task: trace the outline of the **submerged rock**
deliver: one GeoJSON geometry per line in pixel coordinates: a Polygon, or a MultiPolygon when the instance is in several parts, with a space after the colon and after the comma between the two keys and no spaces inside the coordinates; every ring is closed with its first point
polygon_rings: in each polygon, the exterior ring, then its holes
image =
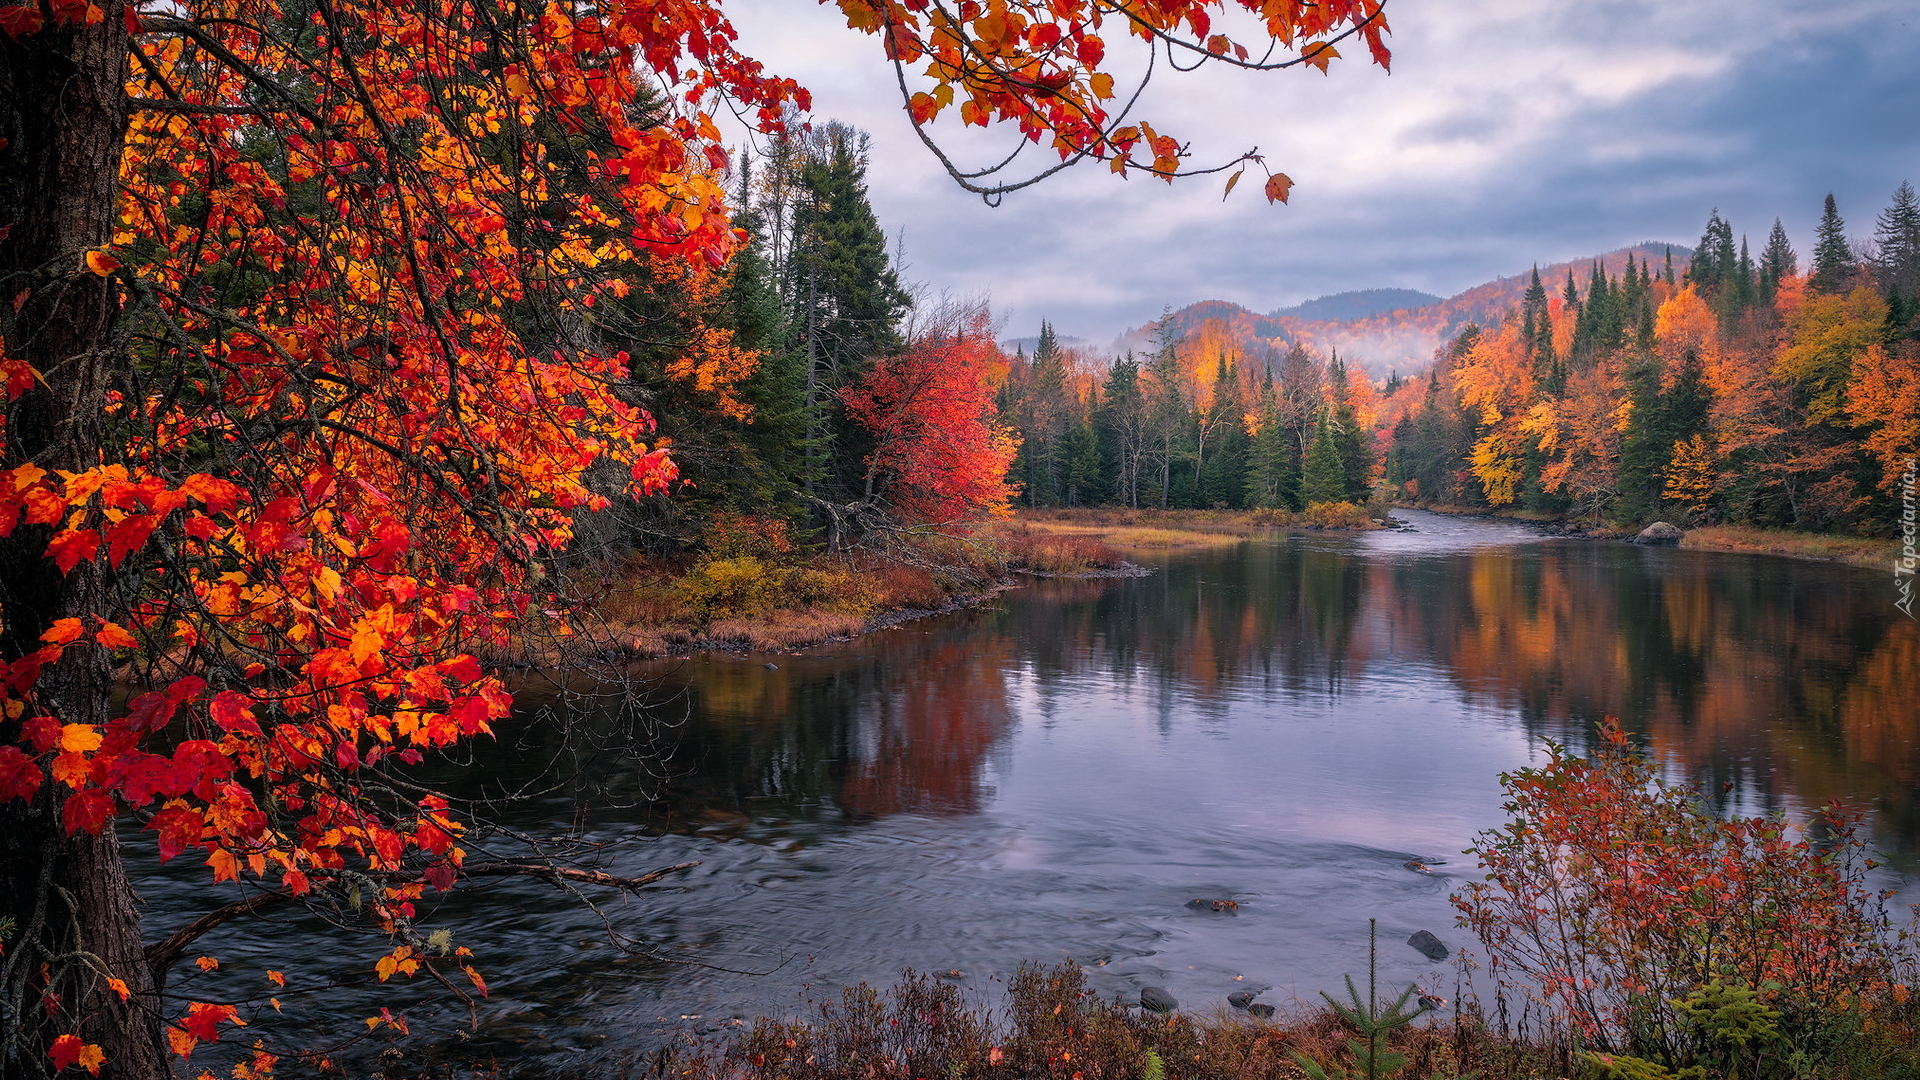
{"type": "Polygon", "coordinates": [[[1685,535],[1682,529],[1665,522],[1656,522],[1643,529],[1635,538],[1633,543],[1650,546],[1677,546],[1685,535]]]}
{"type": "Polygon", "coordinates": [[[1178,1008],[1177,999],[1167,989],[1157,986],[1149,986],[1140,991],[1140,1003],[1143,1008],[1158,1013],[1169,1013],[1178,1008]]]}
{"type": "Polygon", "coordinates": [[[1261,1019],[1273,1019],[1276,1010],[1274,1005],[1256,1002],[1249,1005],[1247,1011],[1254,1017],[1261,1019]]]}
{"type": "Polygon", "coordinates": [[[1186,902],[1186,907],[1198,910],[1207,910],[1218,913],[1236,914],[1239,906],[1237,902],[1231,899],[1213,899],[1197,898],[1186,902]]]}
{"type": "Polygon", "coordinates": [[[1259,991],[1238,991],[1228,995],[1227,999],[1229,1004],[1234,1008],[1244,1010],[1248,1009],[1258,995],[1259,991]]]}
{"type": "Polygon", "coordinates": [[[1406,939],[1409,944],[1433,961],[1445,960],[1450,954],[1448,947],[1432,933],[1426,930],[1419,930],[1406,939]]]}

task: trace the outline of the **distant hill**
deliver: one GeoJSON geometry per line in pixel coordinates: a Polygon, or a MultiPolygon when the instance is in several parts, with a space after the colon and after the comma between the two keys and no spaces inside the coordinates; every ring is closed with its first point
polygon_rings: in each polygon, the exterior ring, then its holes
{"type": "MultiPolygon", "coordinates": [[[[1171,313],[1175,328],[1184,336],[1209,319],[1221,319],[1231,337],[1284,349],[1297,341],[1322,354],[1334,350],[1376,378],[1385,378],[1390,372],[1411,373],[1427,363],[1437,349],[1468,323],[1493,324],[1518,307],[1530,280],[1531,269],[1478,285],[1443,300],[1415,290],[1381,289],[1336,294],[1263,315],[1226,301],[1203,301],[1171,313]]],[[[1637,263],[1650,261],[1659,274],[1670,250],[1676,274],[1684,272],[1693,249],[1679,244],[1645,242],[1606,253],[1538,268],[1549,294],[1560,296],[1570,271],[1584,290],[1593,262],[1600,261],[1609,275],[1621,275],[1630,254],[1637,263]]],[[[1112,346],[1116,355],[1130,349],[1142,353],[1153,350],[1153,325],[1149,324],[1123,333],[1112,346]]]]}
{"type": "MultiPolygon", "coordinates": [[[[1057,335],[1056,340],[1059,346],[1064,349],[1081,352],[1093,356],[1105,356],[1106,350],[1087,339],[1068,335],[1057,335]]],[[[1039,339],[1037,335],[1018,338],[1004,339],[998,343],[1005,352],[1012,353],[1018,349],[1030,357],[1038,346],[1039,339]]]]}
{"type": "Polygon", "coordinates": [[[1290,317],[1315,321],[1349,321],[1402,310],[1415,310],[1443,302],[1441,297],[1415,290],[1392,288],[1380,288],[1327,295],[1272,312],[1273,318],[1290,317]]]}

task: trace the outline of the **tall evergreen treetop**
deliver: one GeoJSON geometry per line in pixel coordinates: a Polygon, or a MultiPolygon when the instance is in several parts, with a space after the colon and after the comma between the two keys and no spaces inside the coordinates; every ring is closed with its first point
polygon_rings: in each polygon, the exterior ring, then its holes
{"type": "Polygon", "coordinates": [[[1779,282],[1798,273],[1797,254],[1791,245],[1780,220],[1776,217],[1766,245],[1761,254],[1758,273],[1760,284],[1769,291],[1777,287],[1779,282]]]}
{"type": "Polygon", "coordinates": [[[1838,212],[1836,201],[1832,193],[1825,196],[1822,217],[1818,227],[1810,283],[1813,288],[1826,292],[1838,292],[1848,288],[1855,269],[1853,254],[1845,232],[1845,224],[1838,212]]]}
{"type": "Polygon", "coordinates": [[[1877,251],[1876,268],[1883,287],[1905,300],[1911,301],[1920,290],[1920,200],[1910,182],[1903,181],[1894,194],[1892,202],[1881,214],[1878,220],[1875,237],[1877,251]]]}

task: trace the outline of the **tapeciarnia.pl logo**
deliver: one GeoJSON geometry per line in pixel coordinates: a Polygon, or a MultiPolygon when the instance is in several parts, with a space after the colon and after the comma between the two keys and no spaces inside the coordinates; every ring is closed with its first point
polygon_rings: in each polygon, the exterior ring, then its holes
{"type": "Polygon", "coordinates": [[[1902,546],[1900,557],[1895,560],[1894,571],[1897,596],[1896,607],[1914,619],[1914,585],[1916,565],[1920,563],[1920,555],[1916,551],[1916,461],[1910,458],[1901,477],[1901,524],[1902,546]]]}

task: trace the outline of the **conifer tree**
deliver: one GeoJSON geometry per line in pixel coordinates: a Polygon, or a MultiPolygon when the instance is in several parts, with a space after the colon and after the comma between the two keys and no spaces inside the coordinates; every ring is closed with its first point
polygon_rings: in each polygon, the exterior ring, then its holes
{"type": "Polygon", "coordinates": [[[1853,254],[1846,235],[1844,222],[1837,210],[1836,201],[1832,193],[1828,193],[1824,200],[1822,217],[1817,230],[1817,237],[1809,283],[1814,289],[1825,292],[1840,292],[1849,288],[1855,269],[1853,254]]]}
{"type": "Polygon", "coordinates": [[[1330,359],[1328,400],[1331,414],[1330,422],[1343,473],[1345,501],[1364,503],[1368,499],[1373,462],[1372,451],[1360,430],[1347,369],[1335,351],[1330,359]]]}
{"type": "MultiPolygon", "coordinates": [[[[1288,495],[1288,481],[1293,459],[1288,433],[1282,423],[1273,377],[1270,370],[1263,381],[1255,414],[1255,427],[1247,455],[1246,501],[1253,509],[1289,509],[1293,501],[1288,495]]],[[[1297,480],[1292,486],[1297,493],[1297,480]]]]}
{"type": "Polygon", "coordinates": [[[1773,295],[1782,281],[1797,274],[1797,254],[1790,243],[1780,219],[1776,217],[1760,259],[1757,274],[1759,289],[1765,302],[1770,303],[1773,295]]]}
{"type": "Polygon", "coordinates": [[[1347,501],[1347,475],[1341,459],[1330,415],[1331,409],[1323,409],[1316,424],[1314,436],[1303,467],[1303,499],[1309,508],[1317,504],[1347,501]]]}
{"type": "Polygon", "coordinates": [[[1111,480],[1110,496],[1113,502],[1132,508],[1139,508],[1139,485],[1146,434],[1147,416],[1145,397],[1140,382],[1140,367],[1130,351],[1111,367],[1093,419],[1104,474],[1111,480]]]}
{"type": "MultiPolygon", "coordinates": [[[[1910,182],[1903,181],[1895,192],[1891,203],[1881,214],[1877,222],[1875,238],[1876,252],[1875,269],[1881,285],[1889,295],[1890,306],[1909,313],[1920,292],[1920,200],[1910,182]]],[[[1903,326],[1911,319],[1902,317],[1894,325],[1903,326]]]]}
{"type": "Polygon", "coordinates": [[[1560,361],[1556,353],[1549,301],[1536,265],[1532,271],[1530,282],[1522,301],[1523,337],[1527,346],[1531,365],[1537,378],[1552,378],[1554,373],[1560,369],[1560,361]]]}

